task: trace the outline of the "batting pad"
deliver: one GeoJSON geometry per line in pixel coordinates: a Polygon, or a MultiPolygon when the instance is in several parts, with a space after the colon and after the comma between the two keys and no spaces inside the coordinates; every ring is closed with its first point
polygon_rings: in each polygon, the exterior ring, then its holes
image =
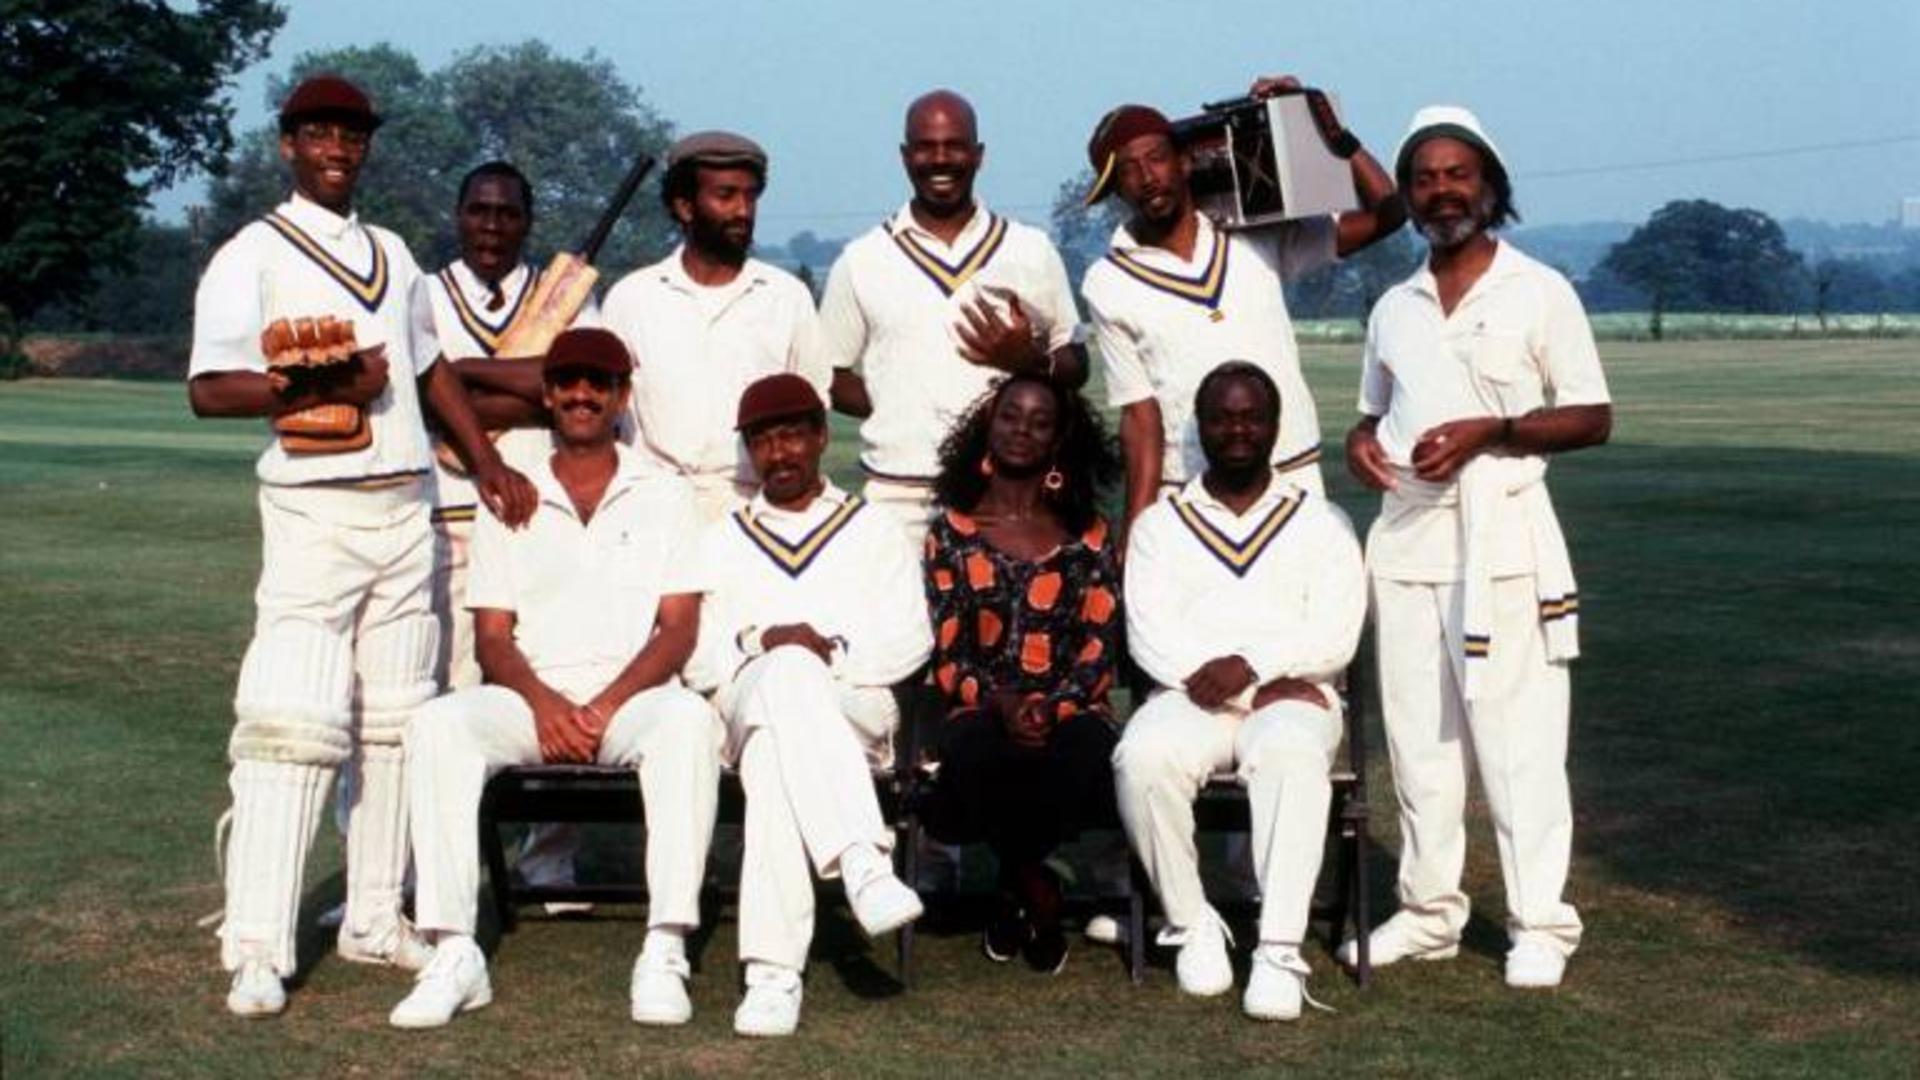
{"type": "Polygon", "coordinates": [[[281,618],[258,628],[243,661],[234,705],[237,722],[230,741],[229,754],[232,761],[262,761],[335,767],[348,755],[352,667],[346,637],[314,621],[281,618]]]}
{"type": "Polygon", "coordinates": [[[293,975],[296,967],[295,926],[304,884],[304,867],[335,772],[330,766],[241,759],[234,762],[229,781],[233,802],[232,830],[228,842],[225,883],[225,917],[221,930],[223,967],[232,972],[249,956],[264,956],[282,978],[293,975]]]}
{"type": "Polygon", "coordinates": [[[367,937],[384,926],[394,924],[401,914],[404,877],[409,857],[409,822],[405,778],[405,749],[401,746],[363,742],[354,756],[360,779],[349,814],[346,857],[347,901],[344,932],[367,937]]]}
{"type": "Polygon", "coordinates": [[[358,737],[362,744],[400,747],[414,712],[437,694],[434,670],[440,632],[437,619],[424,611],[363,629],[356,644],[355,658],[358,677],[354,704],[358,722],[358,737]]]}

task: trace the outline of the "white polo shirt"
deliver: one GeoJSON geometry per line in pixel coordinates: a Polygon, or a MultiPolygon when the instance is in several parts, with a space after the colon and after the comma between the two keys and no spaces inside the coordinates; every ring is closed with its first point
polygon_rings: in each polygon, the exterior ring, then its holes
{"type": "Polygon", "coordinates": [[[1193,412],[1193,396],[1205,375],[1227,360],[1246,360],[1259,366],[1273,378],[1282,397],[1282,413],[1273,461],[1284,470],[1317,462],[1321,438],[1315,405],[1304,379],[1281,284],[1336,260],[1337,229],[1334,217],[1305,219],[1255,231],[1218,231],[1205,215],[1197,215],[1200,229],[1191,260],[1183,260],[1164,248],[1141,245],[1124,224],[1115,231],[1108,254],[1087,269],[1082,288],[1106,380],[1109,404],[1116,408],[1155,398],[1162,413],[1164,445],[1162,483],[1179,485],[1206,469],[1193,412]]]}
{"type": "MultiPolygon", "coordinates": [[[[1389,461],[1401,470],[1400,482],[1410,488],[1404,496],[1389,492],[1369,537],[1368,559],[1375,572],[1404,581],[1458,581],[1462,570],[1460,512],[1446,485],[1426,485],[1410,474],[1412,449],[1423,433],[1446,421],[1487,416],[1518,417],[1541,407],[1607,404],[1611,401],[1591,329],[1577,294],[1564,276],[1501,240],[1491,264],[1449,315],[1441,310],[1434,274],[1425,266],[1384,294],[1370,314],[1358,404],[1363,414],[1381,417],[1377,435],[1389,461]]],[[[1504,576],[1530,572],[1533,557],[1518,520],[1495,533],[1494,574],[1504,576]]]]}
{"type": "Polygon", "coordinates": [[[635,449],[653,467],[678,474],[726,476],[743,483],[753,482],[751,463],[734,429],[740,395],[749,384],[769,374],[798,372],[814,386],[825,405],[830,373],[820,349],[817,318],[810,293],[797,277],[750,257],[732,282],[721,286],[701,286],[685,274],[681,246],[661,261],[630,273],[609,290],[602,308],[604,325],[622,338],[636,363],[631,401],[635,449]]]}
{"type": "Polygon", "coordinates": [[[197,287],[189,376],[231,371],[267,372],[259,337],[269,323],[280,318],[331,316],[352,322],[360,349],[383,343],[389,368],[388,386],[366,410],[373,437],[368,447],[347,453],[289,454],[278,439],[271,440],[255,466],[261,482],[276,485],[296,485],[426,472],[431,459],[415,382],[440,356],[424,278],[405,244],[390,231],[363,224],[356,215],[340,216],[296,194],[264,218],[246,225],[215,253],[197,287]]]}
{"type": "Polygon", "coordinates": [[[1129,652],[1142,669],[1162,686],[1178,687],[1204,663],[1223,656],[1240,654],[1251,665],[1261,685],[1283,676],[1329,684],[1347,666],[1357,645],[1367,607],[1367,583],[1359,545],[1346,515],[1328,501],[1275,475],[1262,495],[1244,514],[1236,514],[1208,492],[1199,477],[1163,495],[1137,517],[1130,535],[1124,578],[1129,652]]]}
{"type": "MultiPolygon", "coordinates": [[[[427,287],[436,332],[444,357],[457,360],[494,357],[501,336],[529,302],[539,284],[542,272],[522,262],[500,280],[500,306],[489,310],[494,293],[463,260],[457,259],[428,279],[427,287]]],[[[437,520],[471,520],[478,499],[470,478],[448,470],[435,456],[432,496],[437,520]]],[[[497,433],[494,444],[508,465],[524,473],[540,467],[552,446],[550,431],[544,428],[517,428],[497,433]]],[[[570,326],[599,326],[598,308],[591,295],[570,326]]]]}
{"type": "Polygon", "coordinates": [[[590,519],[583,524],[549,463],[528,473],[540,496],[536,512],[522,529],[510,530],[485,508],[477,517],[471,551],[467,607],[511,611],[516,615],[515,641],[538,676],[545,682],[571,692],[595,693],[624,669],[651,638],[661,597],[708,591],[698,556],[699,525],[686,481],[647,470],[633,451],[620,445],[618,468],[590,519]]]}
{"type": "Polygon", "coordinates": [[[701,544],[706,576],[713,590],[702,610],[702,645],[695,684],[714,686],[727,684],[752,655],[759,654],[758,635],[768,627],[805,622],[838,645],[833,665],[837,678],[856,686],[889,686],[913,673],[930,655],[932,638],[918,556],[892,517],[828,481],[821,494],[798,512],[774,507],[761,495],[706,528],[701,544]]]}
{"type": "Polygon", "coordinates": [[[917,224],[908,202],[890,219],[850,242],[831,270],[820,310],[823,339],[833,368],[860,368],[874,411],[861,425],[863,468],[876,477],[924,481],[938,473],[938,444],[1002,373],[962,358],[955,326],[964,324],[962,309],[983,298],[1003,308],[1008,295],[1016,296],[1048,352],[1073,342],[1079,322],[1062,260],[1043,231],[995,214],[976,201],[974,213],[950,245],[917,224]]]}

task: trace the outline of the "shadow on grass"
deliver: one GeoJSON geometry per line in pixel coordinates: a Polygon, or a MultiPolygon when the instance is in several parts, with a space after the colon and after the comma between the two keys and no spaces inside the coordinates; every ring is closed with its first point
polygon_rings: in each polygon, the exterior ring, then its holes
{"type": "MultiPolygon", "coordinates": [[[[1575,667],[1572,770],[1576,819],[1576,866],[1653,894],[1702,900],[1720,921],[1753,931],[1834,970],[1887,974],[1920,971],[1920,943],[1903,916],[1920,875],[1920,712],[1914,705],[1920,674],[1920,498],[1913,457],[1742,449],[1682,449],[1625,445],[1580,455],[1556,466],[1552,486],[1581,581],[1584,657],[1575,667]]],[[[1387,872],[1374,878],[1381,919],[1392,909],[1390,851],[1387,872]]],[[[1394,805],[1388,788],[1375,794],[1375,835],[1394,805]]],[[[1482,948],[1500,948],[1504,934],[1490,922],[1482,948]]],[[[1353,500],[1356,522],[1372,517],[1373,506],[1353,500]]]]}

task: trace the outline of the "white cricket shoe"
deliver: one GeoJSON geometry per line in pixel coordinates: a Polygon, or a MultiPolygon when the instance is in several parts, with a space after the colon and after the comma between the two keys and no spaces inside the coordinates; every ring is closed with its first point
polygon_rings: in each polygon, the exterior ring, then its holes
{"type": "MultiPolygon", "coordinates": [[[[1433,961],[1452,959],[1458,955],[1458,941],[1444,942],[1433,940],[1430,935],[1417,930],[1412,920],[1397,914],[1374,929],[1369,936],[1369,959],[1372,967],[1384,967],[1404,960],[1433,961]]],[[[1358,966],[1358,941],[1350,938],[1341,945],[1336,953],[1337,962],[1350,969],[1358,966]]]]}
{"type": "Polygon", "coordinates": [[[1304,994],[1304,983],[1311,970],[1295,947],[1264,943],[1256,949],[1253,956],[1249,981],[1243,996],[1243,1011],[1249,1017],[1261,1020],[1292,1021],[1301,1015],[1304,994]]]}
{"type": "Polygon", "coordinates": [[[918,894],[892,872],[890,860],[868,845],[857,845],[841,855],[840,868],[849,904],[864,933],[871,938],[877,938],[919,918],[924,912],[924,906],[918,894]]]}
{"type": "Polygon", "coordinates": [[[261,957],[246,957],[236,969],[226,1001],[227,1008],[234,1015],[251,1018],[274,1016],[284,1011],[287,999],[284,985],[269,961],[261,957]]]}
{"type": "Polygon", "coordinates": [[[389,1021],[392,1026],[405,1029],[420,1029],[444,1026],[458,1013],[475,1010],[490,1004],[492,995],[485,957],[471,936],[460,935],[442,939],[434,950],[430,961],[417,977],[414,990],[391,1010],[389,1021]]]}
{"type": "Polygon", "coordinates": [[[751,1037],[781,1037],[791,1035],[797,1029],[802,1003],[803,985],[800,973],[784,966],[755,961],[747,963],[746,993],[734,1015],[734,1031],[739,1035],[751,1037]]]}
{"type": "Polygon", "coordinates": [[[684,941],[677,935],[651,931],[632,969],[630,984],[631,1018],[637,1023],[668,1026],[683,1024],[692,1018],[692,1007],[685,984],[690,975],[690,966],[684,955],[684,941]]]}
{"type": "Polygon", "coordinates": [[[395,915],[390,919],[381,920],[362,932],[348,925],[341,926],[336,943],[336,952],[345,960],[357,963],[390,966],[413,972],[423,972],[433,957],[434,948],[404,916],[395,915]]]}
{"type": "Polygon", "coordinates": [[[1229,934],[1216,916],[1210,916],[1197,925],[1180,931],[1184,939],[1177,954],[1175,966],[1179,990],[1190,995],[1202,997],[1216,996],[1230,990],[1233,984],[1233,973],[1228,950],[1229,934]]]}
{"type": "Polygon", "coordinates": [[[1098,914],[1088,919],[1084,928],[1084,937],[1091,942],[1104,945],[1125,945],[1128,940],[1128,931],[1126,925],[1112,915],[1098,914]]]}
{"type": "Polygon", "coordinates": [[[1531,988],[1553,988],[1561,984],[1568,958],[1549,943],[1528,938],[1515,944],[1508,953],[1505,962],[1505,982],[1509,987],[1526,989],[1531,988]]]}

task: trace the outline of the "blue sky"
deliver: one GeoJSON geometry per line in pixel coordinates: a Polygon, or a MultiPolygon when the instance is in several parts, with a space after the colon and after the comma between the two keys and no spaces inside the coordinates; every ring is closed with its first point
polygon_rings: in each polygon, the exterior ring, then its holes
{"type": "MultiPolygon", "coordinates": [[[[1877,222],[1894,218],[1901,197],[1920,194],[1920,0],[1610,0],[1520,0],[1138,3],[1035,0],[944,5],[740,0],[728,5],[695,2],[559,3],[489,0],[295,0],[270,58],[244,74],[234,94],[242,128],[267,122],[266,81],[302,52],[387,40],[434,66],[471,47],[540,38],[567,56],[596,50],[683,130],[728,126],[759,138],[774,161],[759,234],[776,242],[801,229],[846,236],[876,221],[905,197],[895,149],[905,103],[922,90],[950,85],[976,102],[989,157],[978,188],[988,201],[1029,219],[1041,219],[1058,183],[1083,167],[1087,132],[1104,109],[1127,100],[1153,103],[1175,115],[1242,90],[1254,74],[1293,72],[1340,95],[1350,125],[1385,159],[1417,106],[1446,100],[1476,109],[1512,166],[1528,223],[1639,219],[1672,197],[1704,197],[1788,217],[1877,222]],[[1804,154],[1771,150],[1877,142],[1804,154]]],[[[155,204],[168,217],[198,195],[192,184],[155,204]]]]}

